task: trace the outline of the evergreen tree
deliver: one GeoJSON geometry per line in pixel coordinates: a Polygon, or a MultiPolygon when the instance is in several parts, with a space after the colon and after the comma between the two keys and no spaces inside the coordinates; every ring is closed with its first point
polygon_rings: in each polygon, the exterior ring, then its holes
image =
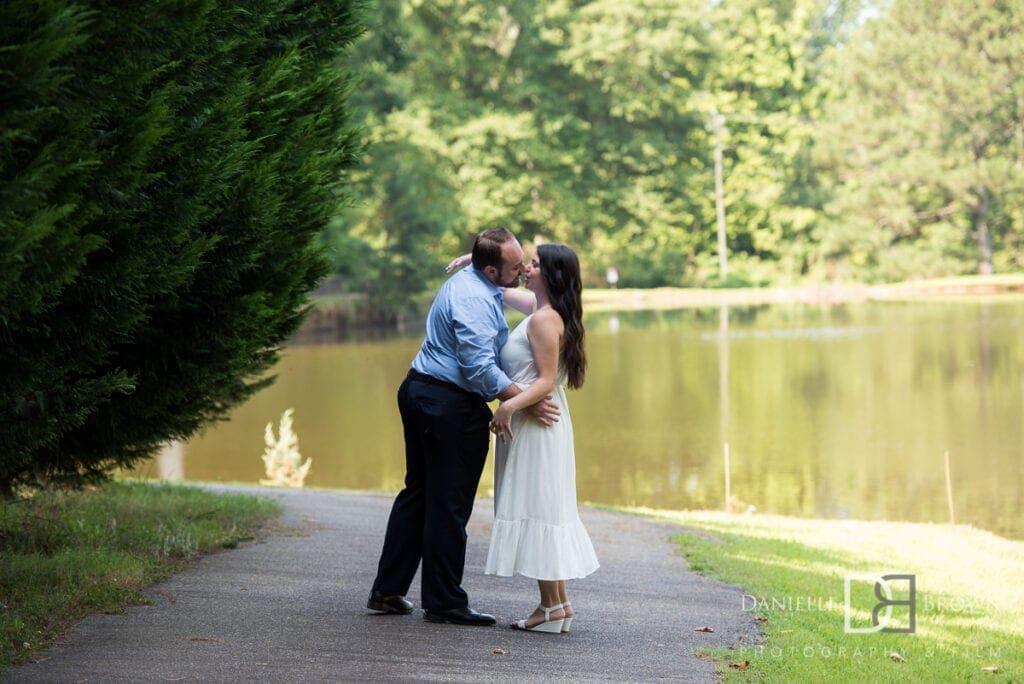
{"type": "Polygon", "coordinates": [[[836,52],[836,78],[847,86],[821,127],[822,161],[836,181],[821,238],[821,251],[836,272],[855,272],[885,280],[1020,268],[1024,231],[1020,209],[1024,188],[1024,2],[970,2],[966,0],[896,0],[886,13],[865,25],[859,38],[836,52]]]}
{"type": "Polygon", "coordinates": [[[278,345],[301,322],[307,293],[327,270],[318,235],[345,200],[344,175],[359,153],[346,104],[352,83],[339,61],[359,32],[359,0],[230,3],[195,0],[138,3],[11,0],[0,5],[0,352],[0,491],[37,479],[80,481],[150,454],[163,440],[188,437],[272,380],[264,375],[276,359],[278,345]]]}

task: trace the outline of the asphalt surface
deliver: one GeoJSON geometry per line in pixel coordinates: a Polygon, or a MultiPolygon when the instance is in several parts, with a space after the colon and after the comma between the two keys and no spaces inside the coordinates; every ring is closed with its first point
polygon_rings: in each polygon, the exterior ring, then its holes
{"type": "Polygon", "coordinates": [[[698,682],[716,681],[715,664],[694,654],[700,649],[756,644],[759,632],[753,614],[742,611],[742,590],[691,572],[669,539],[683,528],[635,516],[583,507],[581,514],[595,545],[602,568],[586,579],[569,582],[569,594],[577,614],[570,634],[554,635],[513,631],[508,623],[528,615],[537,603],[536,583],[526,578],[496,578],[482,574],[493,511],[491,500],[478,500],[470,526],[464,586],[475,609],[497,615],[499,624],[490,628],[427,623],[421,616],[418,576],[408,596],[418,607],[411,616],[375,615],[365,607],[393,497],[373,494],[231,487],[281,499],[285,507],[281,530],[234,550],[204,556],[191,569],[148,591],[156,605],[129,608],[123,615],[91,615],[34,662],[2,673],[3,681],[68,682],[125,681],[271,681],[276,682],[402,680],[466,681],[649,681],[665,679],[698,682]],[[714,632],[694,631],[708,625],[714,632]]]}

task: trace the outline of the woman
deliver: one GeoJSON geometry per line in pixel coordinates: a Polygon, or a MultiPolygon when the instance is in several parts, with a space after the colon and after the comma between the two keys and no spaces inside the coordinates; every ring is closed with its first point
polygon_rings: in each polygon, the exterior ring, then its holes
{"type": "Polygon", "coordinates": [[[500,404],[491,422],[491,430],[498,436],[495,460],[495,516],[485,573],[502,576],[523,575],[538,580],[541,604],[528,618],[512,623],[514,628],[551,633],[568,632],[575,614],[566,591],[566,580],[584,577],[599,568],[592,543],[579,517],[576,500],[573,431],[563,383],[576,390],[583,384],[586,367],[582,318],[580,266],[576,254],[564,244],[542,244],[525,271],[526,292],[505,288],[504,302],[529,315],[511,333],[500,355],[501,367],[523,391],[515,397],[500,404]],[[548,396],[561,408],[561,420],[547,428],[520,411],[548,396]]]}

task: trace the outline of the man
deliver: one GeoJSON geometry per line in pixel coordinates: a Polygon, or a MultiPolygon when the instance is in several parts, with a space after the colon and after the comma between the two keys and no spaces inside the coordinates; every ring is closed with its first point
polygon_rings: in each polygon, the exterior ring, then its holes
{"type": "MultiPolygon", "coordinates": [[[[496,398],[505,400],[521,392],[498,366],[498,353],[509,335],[502,304],[503,288],[517,286],[523,267],[523,250],[511,232],[501,227],[478,234],[473,247],[472,266],[451,276],[437,293],[428,315],[426,338],[397,394],[406,447],[406,485],[394,500],[377,573],[367,605],[368,609],[385,613],[410,614],[414,605],[404,598],[422,559],[421,598],[427,621],[486,626],[495,624],[495,617],[470,609],[466,592],[461,588],[467,538],[466,529],[489,446],[489,424],[492,414],[486,402],[496,398]]],[[[547,399],[528,409],[536,419],[549,426],[558,418],[558,408],[547,399]]]]}

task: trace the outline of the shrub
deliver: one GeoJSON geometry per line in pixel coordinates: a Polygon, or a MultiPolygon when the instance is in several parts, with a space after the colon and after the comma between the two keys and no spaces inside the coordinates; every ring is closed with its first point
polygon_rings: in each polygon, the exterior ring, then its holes
{"type": "Polygon", "coordinates": [[[306,294],[327,269],[317,236],[346,199],[344,181],[360,150],[346,107],[352,79],[339,63],[359,31],[360,1],[287,1],[237,3],[197,0],[132,3],[11,0],[0,4],[0,415],[0,491],[38,479],[83,481],[148,455],[164,440],[189,436],[265,385],[280,342],[297,327],[305,311],[306,294]]]}

